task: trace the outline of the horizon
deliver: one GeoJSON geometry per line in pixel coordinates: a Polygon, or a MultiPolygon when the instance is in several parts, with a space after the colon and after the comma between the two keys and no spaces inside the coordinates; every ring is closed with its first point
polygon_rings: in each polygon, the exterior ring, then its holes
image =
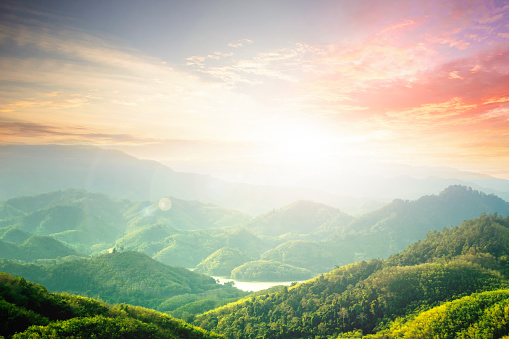
{"type": "Polygon", "coordinates": [[[204,174],[234,182],[295,186],[304,182],[318,189],[341,177],[423,175],[451,169],[509,179],[509,153],[506,140],[509,129],[509,1],[440,2],[396,1],[389,3],[373,1],[300,1],[256,2],[215,1],[196,3],[173,1],[152,2],[149,6],[140,2],[60,1],[39,1],[6,1],[0,5],[0,67],[2,71],[0,93],[0,145],[88,145],[120,150],[137,158],[155,160],[177,171],[204,174]]]}

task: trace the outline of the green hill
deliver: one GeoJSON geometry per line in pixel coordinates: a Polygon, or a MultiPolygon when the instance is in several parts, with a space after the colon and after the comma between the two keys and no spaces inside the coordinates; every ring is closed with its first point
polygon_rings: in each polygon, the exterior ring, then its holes
{"type": "Polygon", "coordinates": [[[231,278],[238,280],[251,281],[295,281],[308,279],[313,276],[309,270],[274,261],[259,260],[257,261],[250,261],[236,268],[231,271],[231,278]]]}
{"type": "Polygon", "coordinates": [[[330,271],[336,265],[343,265],[357,261],[375,258],[386,258],[405,249],[409,245],[419,240],[424,239],[427,232],[441,230],[446,227],[459,224],[465,220],[474,218],[484,213],[498,213],[505,216],[509,216],[509,203],[493,195],[488,195],[463,186],[451,186],[437,195],[426,196],[414,201],[395,200],[384,208],[354,219],[345,227],[336,229],[336,232],[321,240],[301,239],[302,241],[291,240],[268,251],[262,255],[262,259],[279,261],[318,272],[330,271]]]}
{"type": "Polygon", "coordinates": [[[497,213],[504,216],[509,216],[509,203],[494,195],[488,195],[465,186],[454,185],[447,188],[438,195],[424,196],[414,201],[396,200],[382,209],[367,214],[349,223],[349,230],[357,232],[374,232],[393,242],[401,250],[412,243],[423,238],[429,231],[438,230],[459,224],[465,220],[473,219],[484,213],[490,214],[497,213]]]}
{"type": "Polygon", "coordinates": [[[317,234],[327,231],[331,228],[340,228],[346,226],[353,218],[337,209],[323,204],[309,201],[297,201],[282,208],[265,213],[244,224],[244,227],[253,233],[259,235],[278,236],[286,233],[303,234],[317,234]],[[335,227],[330,226],[335,223],[335,227]],[[321,227],[327,225],[329,227],[321,227]]]}
{"type": "Polygon", "coordinates": [[[163,249],[156,253],[153,258],[166,264],[173,265],[178,265],[190,268],[194,268],[201,262],[214,252],[224,247],[236,248],[241,250],[249,256],[255,258],[268,249],[270,246],[269,242],[263,240],[243,228],[236,228],[227,228],[211,229],[183,232],[169,236],[162,243],[163,249]]]}
{"type": "MultiPolygon", "coordinates": [[[[102,194],[88,192],[80,190],[69,189],[30,197],[21,197],[0,202],[0,240],[18,243],[26,240],[32,235],[43,235],[50,236],[70,246],[80,253],[93,254],[110,249],[118,241],[117,246],[145,252],[152,255],[165,248],[151,242],[159,242],[178,231],[231,226],[250,220],[251,217],[243,213],[208,204],[171,198],[171,206],[169,210],[159,208],[158,203],[145,201],[137,202],[114,199],[102,194]],[[158,233],[156,239],[154,225],[167,229],[166,234],[158,233]]],[[[3,258],[15,258],[14,254],[3,258]]]]}
{"type": "Polygon", "coordinates": [[[21,244],[30,237],[30,234],[16,227],[6,227],[4,228],[0,228],[0,240],[6,241],[17,244],[21,244]]]}
{"type": "Polygon", "coordinates": [[[115,338],[220,338],[220,336],[200,329],[161,313],[139,307],[124,305],[110,306],[102,302],[87,298],[65,294],[50,293],[41,285],[28,282],[22,278],[17,278],[5,273],[0,273],[0,316],[2,320],[0,326],[0,335],[9,338],[102,338],[106,339],[115,338]]]}
{"type": "Polygon", "coordinates": [[[0,262],[0,271],[7,272],[44,285],[52,292],[66,292],[83,296],[98,298],[110,303],[124,303],[157,309],[165,302],[180,295],[191,294],[198,299],[207,299],[211,301],[209,308],[217,306],[232,298],[237,298],[246,294],[230,286],[217,284],[213,278],[201,274],[195,273],[181,267],[170,267],[158,262],[143,254],[137,252],[109,253],[92,259],[84,259],[50,265],[20,264],[4,260],[0,262]]]}
{"type": "Polygon", "coordinates": [[[254,337],[276,338],[283,335],[294,338],[303,337],[335,337],[346,332],[370,334],[388,328],[399,319],[412,319],[420,313],[451,301],[480,292],[507,288],[508,282],[506,272],[507,262],[509,218],[483,215],[477,219],[465,222],[452,230],[430,233],[427,238],[388,260],[374,260],[343,266],[331,272],[279,292],[240,301],[196,317],[194,324],[224,334],[229,338],[254,337]],[[422,264],[414,258],[421,258],[422,264]]]}
{"type": "Polygon", "coordinates": [[[389,329],[368,337],[372,339],[397,338],[441,338],[445,339],[464,338],[502,338],[509,333],[509,290],[506,289],[473,294],[444,304],[423,312],[410,320],[406,321],[402,320],[394,322],[389,329]]]}
{"type": "Polygon", "coordinates": [[[71,256],[78,256],[79,254],[73,249],[61,242],[49,236],[31,236],[20,245],[10,242],[0,240],[0,258],[20,260],[29,262],[41,259],[56,259],[71,256]]]}
{"type": "Polygon", "coordinates": [[[198,265],[194,271],[200,273],[204,273],[213,276],[225,276],[229,277],[233,269],[247,262],[253,260],[243,253],[243,252],[236,248],[223,247],[213,253],[198,265]]]}

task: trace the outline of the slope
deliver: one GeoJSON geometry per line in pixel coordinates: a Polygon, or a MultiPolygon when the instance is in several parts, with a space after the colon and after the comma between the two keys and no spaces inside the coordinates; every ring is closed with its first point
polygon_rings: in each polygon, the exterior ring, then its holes
{"type": "Polygon", "coordinates": [[[125,338],[219,338],[219,336],[200,329],[161,313],[139,307],[123,305],[109,306],[96,300],[65,294],[49,293],[43,286],[29,282],[22,278],[17,278],[5,273],[0,273],[0,313],[2,320],[0,327],[0,336],[16,338],[66,337],[125,338]]]}
{"type": "Polygon", "coordinates": [[[477,217],[482,213],[497,213],[505,216],[509,215],[509,204],[495,195],[488,195],[464,186],[450,186],[438,195],[425,196],[413,201],[396,200],[383,208],[359,217],[350,222],[348,226],[341,228],[337,228],[334,234],[320,241],[299,241],[291,240],[272,249],[263,254],[262,258],[268,260],[274,260],[320,272],[328,271],[336,265],[342,265],[361,260],[368,260],[372,258],[386,258],[404,249],[413,242],[423,239],[428,231],[441,230],[445,227],[459,224],[465,220],[477,217]]]}
{"type": "Polygon", "coordinates": [[[4,260],[0,262],[0,271],[7,272],[44,285],[51,291],[72,293],[88,297],[100,298],[108,303],[127,303],[156,309],[169,299],[180,295],[191,294],[198,296],[198,299],[210,299],[216,301],[209,307],[211,308],[219,304],[219,298],[213,298],[217,294],[221,294],[222,299],[236,298],[246,294],[230,286],[217,284],[214,279],[204,275],[192,272],[181,267],[170,267],[158,262],[143,254],[136,252],[124,252],[102,255],[92,259],[85,259],[44,266],[29,264],[21,264],[4,260]]]}
{"type": "Polygon", "coordinates": [[[272,210],[257,217],[243,225],[250,231],[257,235],[279,236],[286,233],[301,234],[321,233],[327,231],[323,226],[327,224],[330,228],[339,228],[348,224],[353,218],[337,209],[323,204],[310,201],[297,201],[293,203],[276,210],[272,210]],[[334,223],[335,227],[330,226],[334,223]]]}
{"type": "MultiPolygon", "coordinates": [[[[158,162],[138,159],[120,151],[89,146],[67,145],[9,145],[0,147],[0,200],[23,196],[29,196],[72,188],[105,194],[113,197],[136,201],[141,200],[158,201],[164,197],[172,196],[180,199],[205,202],[255,215],[279,206],[286,205],[297,199],[312,199],[334,204],[351,204],[352,197],[339,197],[314,190],[252,185],[226,182],[204,175],[177,172],[158,162]]],[[[362,204],[365,199],[357,200],[356,205],[362,204]]]]}
{"type": "MultiPolygon", "coordinates": [[[[128,238],[120,241],[120,246],[127,246],[135,250],[143,250],[137,245],[144,246],[148,241],[141,242],[135,239],[138,230],[158,224],[169,229],[180,230],[230,226],[244,222],[252,218],[244,213],[194,201],[187,201],[170,197],[172,205],[170,209],[160,209],[156,203],[146,201],[136,202],[114,199],[103,194],[86,192],[81,190],[70,189],[68,190],[48,193],[36,196],[15,198],[0,202],[0,228],[0,240],[15,242],[25,241],[32,235],[45,235],[50,236],[72,247],[79,252],[89,254],[96,253],[113,247],[116,241],[129,233],[134,232],[128,238]]],[[[3,258],[16,258],[14,255],[3,258]]]]}
{"type": "Polygon", "coordinates": [[[483,215],[478,219],[464,223],[453,232],[444,231],[442,236],[430,236],[420,243],[415,244],[410,257],[401,252],[403,258],[425,258],[423,263],[406,265],[405,260],[396,255],[387,261],[375,260],[348,265],[278,293],[243,300],[196,317],[195,325],[222,333],[231,338],[254,336],[274,338],[282,334],[292,337],[336,336],[343,332],[361,330],[365,333],[374,333],[399,317],[404,317],[449,301],[478,292],[507,288],[507,277],[495,269],[507,267],[507,252],[509,248],[509,218],[483,215]],[[462,248],[458,255],[442,255],[440,251],[433,256],[430,243],[436,239],[441,239],[442,243],[455,244],[454,248],[462,248]],[[473,253],[469,248],[476,248],[477,244],[487,244],[473,253]]]}
{"type": "Polygon", "coordinates": [[[421,313],[413,319],[406,321],[395,321],[389,329],[367,337],[372,339],[409,338],[439,338],[443,339],[466,338],[499,338],[509,334],[509,290],[506,289],[473,294],[441,305],[421,313]]]}

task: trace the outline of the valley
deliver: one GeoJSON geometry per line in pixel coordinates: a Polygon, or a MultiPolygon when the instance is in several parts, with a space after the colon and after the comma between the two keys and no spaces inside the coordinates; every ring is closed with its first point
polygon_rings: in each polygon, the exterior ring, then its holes
{"type": "Polygon", "coordinates": [[[0,5],[0,339],[509,339],[509,0],[362,0],[193,1],[171,0],[1,0],[0,5]]]}
{"type": "MultiPolygon", "coordinates": [[[[448,333],[485,333],[485,321],[504,320],[505,296],[509,287],[509,219],[509,203],[497,196],[460,185],[451,185],[439,192],[411,200],[396,199],[377,209],[358,215],[352,215],[321,202],[297,200],[254,216],[244,212],[197,200],[188,200],[169,195],[157,200],[135,200],[81,189],[71,188],[29,196],[19,196],[0,201],[0,271],[14,276],[4,276],[4,292],[10,285],[30,281],[49,298],[61,300],[79,300],[81,307],[95,302],[100,313],[89,312],[85,322],[70,314],[65,318],[51,318],[20,303],[20,299],[3,297],[3,312],[39,327],[32,329],[8,323],[0,335],[18,337],[64,330],[70,326],[82,333],[84,325],[99,328],[105,333],[127,321],[132,331],[168,331],[162,324],[179,324],[201,335],[223,335],[227,338],[279,338],[284,336],[298,338],[390,338],[415,336],[415,324],[423,322],[422,332],[437,333],[436,327],[448,333]],[[480,303],[488,313],[474,317],[460,326],[444,328],[444,321],[480,303]]],[[[494,333],[509,333],[503,324],[494,333]]]]}

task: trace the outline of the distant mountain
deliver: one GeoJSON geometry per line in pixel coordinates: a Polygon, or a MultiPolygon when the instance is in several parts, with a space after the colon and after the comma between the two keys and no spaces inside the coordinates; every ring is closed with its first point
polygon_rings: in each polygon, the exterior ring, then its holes
{"type": "Polygon", "coordinates": [[[222,229],[197,231],[169,235],[167,238],[154,239],[153,243],[128,249],[142,250],[164,263],[189,267],[194,267],[199,264],[209,267],[206,258],[223,247],[237,248],[255,260],[264,260],[306,269],[316,274],[329,271],[337,265],[342,265],[372,258],[386,258],[416,241],[424,238],[427,232],[460,224],[463,220],[476,217],[484,213],[493,213],[497,212],[501,215],[509,215],[509,204],[496,196],[482,193],[463,186],[451,186],[439,194],[422,197],[414,201],[395,200],[384,208],[357,218],[350,217],[335,208],[318,203],[306,201],[298,201],[282,208],[265,213],[227,232],[222,229]],[[199,248],[192,245],[200,242],[199,248]],[[233,232],[237,232],[237,236],[233,237],[233,232]]]}
{"type": "Polygon", "coordinates": [[[348,230],[358,232],[375,232],[384,233],[398,242],[398,246],[405,246],[417,240],[422,239],[427,232],[434,230],[440,230],[444,227],[457,225],[463,221],[477,217],[482,213],[497,213],[504,216],[509,216],[509,203],[492,194],[486,194],[465,186],[454,185],[447,188],[437,195],[424,196],[414,201],[395,200],[385,207],[357,218],[349,224],[348,230]]]}
{"type": "Polygon", "coordinates": [[[214,252],[224,247],[235,248],[239,249],[248,256],[255,258],[265,251],[270,247],[270,242],[261,239],[243,228],[225,228],[221,229],[212,229],[184,232],[172,235],[160,242],[163,247],[163,249],[156,253],[152,258],[169,265],[178,265],[190,268],[194,268],[214,252]]]}
{"type": "Polygon", "coordinates": [[[218,295],[223,299],[239,297],[246,294],[230,286],[217,284],[213,278],[180,267],[164,265],[141,253],[135,252],[122,252],[102,255],[92,259],[84,259],[49,265],[21,264],[4,260],[0,262],[0,271],[7,272],[44,285],[52,292],[66,292],[83,296],[98,298],[110,303],[125,303],[157,309],[164,308],[164,303],[173,298],[180,295],[194,295],[203,300],[209,299],[211,308],[217,305],[218,295]]]}
{"type": "MultiPolygon", "coordinates": [[[[27,261],[29,262],[41,259],[53,259],[71,256],[79,256],[78,252],[61,242],[49,236],[39,236],[31,236],[20,244],[18,244],[8,241],[0,240],[0,258],[27,261]]],[[[14,232],[10,232],[7,234],[11,234],[14,232]]]]}
{"type": "Polygon", "coordinates": [[[507,257],[509,252],[509,218],[483,214],[480,218],[465,222],[450,230],[429,233],[425,240],[418,242],[386,261],[373,259],[340,267],[330,272],[282,291],[250,299],[245,299],[196,317],[194,323],[204,328],[222,333],[229,337],[250,337],[279,338],[283,332],[286,337],[297,338],[321,337],[356,338],[373,333],[373,338],[395,338],[406,332],[414,334],[402,337],[408,338],[421,337],[454,338],[456,332],[470,328],[482,338],[497,332],[497,338],[509,334],[507,303],[509,276],[507,257]],[[475,323],[488,332],[476,332],[475,323]],[[427,335],[414,331],[425,328],[427,335]],[[476,319],[497,322],[487,324],[476,319]],[[467,307],[460,310],[458,302],[467,307]],[[451,307],[456,308],[456,313],[450,313],[451,307]],[[242,317],[243,323],[235,321],[242,317]],[[496,291],[477,294],[484,291],[496,291]]]}
{"type": "Polygon", "coordinates": [[[157,202],[162,198],[170,196],[185,200],[193,200],[242,211],[252,214],[258,214],[274,208],[288,204],[299,199],[308,199],[322,201],[336,205],[343,204],[350,204],[355,200],[355,209],[370,199],[353,199],[349,197],[340,197],[310,189],[299,189],[263,186],[225,182],[205,175],[177,172],[158,162],[138,159],[120,151],[88,146],[38,145],[9,145],[0,147],[0,200],[23,196],[31,196],[70,188],[105,194],[117,198],[128,199],[132,201],[148,200],[157,202]]]}
{"type": "Polygon", "coordinates": [[[121,305],[110,306],[101,301],[65,294],[49,293],[43,286],[29,282],[22,278],[17,278],[5,273],[0,273],[0,314],[2,314],[2,322],[0,328],[0,336],[8,338],[80,338],[191,338],[197,339],[221,338],[214,334],[192,326],[165,314],[135,306],[121,305]]]}
{"type": "MultiPolygon", "coordinates": [[[[6,241],[15,241],[34,234],[50,236],[74,248],[79,252],[89,254],[98,252],[113,247],[116,241],[129,233],[155,225],[163,225],[167,229],[181,230],[210,228],[236,225],[252,218],[244,213],[194,201],[187,201],[171,197],[166,201],[171,204],[170,208],[161,209],[156,202],[142,201],[134,202],[124,199],[115,199],[99,193],[92,193],[81,190],[69,189],[64,191],[51,192],[35,196],[13,198],[0,202],[0,239],[6,241]]],[[[123,240],[129,248],[139,250],[140,243],[135,246],[129,240],[123,240]]],[[[160,233],[157,240],[163,240],[160,233]]]]}
{"type": "Polygon", "coordinates": [[[278,236],[286,233],[301,234],[316,234],[329,231],[327,225],[336,224],[336,228],[345,227],[353,218],[337,209],[323,204],[310,201],[297,201],[289,205],[263,214],[244,224],[243,226],[255,234],[261,235],[278,236]]]}
{"type": "Polygon", "coordinates": [[[37,145],[9,145],[0,147],[0,200],[23,196],[29,196],[71,188],[84,190],[133,201],[149,201],[156,202],[160,199],[169,196],[185,200],[195,200],[245,212],[254,216],[291,203],[298,200],[309,200],[323,203],[357,215],[371,211],[396,198],[413,199],[442,190],[451,185],[464,185],[488,193],[493,193],[509,200],[509,180],[499,179],[474,173],[468,173],[450,169],[414,168],[406,168],[403,172],[400,167],[386,168],[385,172],[393,174],[376,177],[357,174],[339,173],[326,177],[316,176],[302,182],[302,188],[295,188],[255,185],[222,181],[206,175],[177,172],[166,166],[155,161],[138,159],[120,151],[89,146],[37,145]]]}
{"type": "Polygon", "coordinates": [[[231,271],[231,278],[242,281],[297,281],[309,279],[312,277],[312,273],[308,269],[297,267],[276,261],[262,260],[253,261],[247,262],[237,267],[231,271]]]}
{"type": "Polygon", "coordinates": [[[206,259],[199,263],[195,270],[195,272],[207,274],[213,276],[223,276],[230,277],[232,270],[242,265],[247,262],[252,261],[252,258],[250,258],[240,250],[235,248],[224,247],[209,255],[206,259]]]}

